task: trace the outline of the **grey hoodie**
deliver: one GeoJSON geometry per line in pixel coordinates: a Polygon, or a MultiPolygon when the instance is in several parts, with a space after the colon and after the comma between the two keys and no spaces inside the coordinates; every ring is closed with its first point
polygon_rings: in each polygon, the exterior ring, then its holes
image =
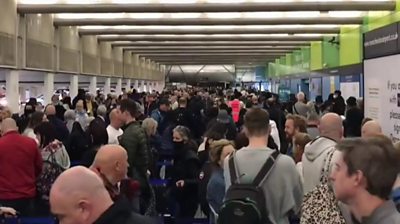
{"type": "MultiPolygon", "coordinates": [[[[303,186],[304,194],[306,194],[312,190],[318,185],[320,184],[320,180],[321,174],[324,164],[325,159],[330,151],[335,149],[336,142],[329,138],[323,137],[319,137],[305,146],[304,153],[302,159],[303,173],[303,177],[304,181],[303,186]]],[[[335,153],[334,155],[331,164],[335,161],[335,153]]]]}
{"type": "MultiPolygon", "coordinates": [[[[297,173],[293,159],[285,155],[280,155],[277,159],[268,177],[263,181],[262,186],[265,194],[267,209],[270,221],[274,224],[289,224],[289,214],[293,212],[298,215],[303,198],[303,193],[300,175],[297,173]]],[[[251,182],[260,170],[268,157],[272,154],[273,150],[268,148],[262,149],[254,149],[246,147],[236,152],[235,161],[239,173],[241,183],[247,183],[251,182]]],[[[229,164],[229,155],[224,162],[224,173],[226,190],[230,187],[231,183],[230,179],[229,164]]]]}

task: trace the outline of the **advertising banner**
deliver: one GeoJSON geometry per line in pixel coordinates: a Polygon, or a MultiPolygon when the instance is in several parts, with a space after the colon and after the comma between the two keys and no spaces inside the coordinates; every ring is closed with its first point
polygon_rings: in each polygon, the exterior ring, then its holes
{"type": "Polygon", "coordinates": [[[372,31],[366,33],[364,37],[364,59],[368,59],[395,54],[399,52],[399,40],[400,42],[399,35],[399,23],[395,23],[372,31]]]}
{"type": "Polygon", "coordinates": [[[340,76],[340,89],[342,93],[342,95],[345,100],[349,97],[352,96],[358,98],[360,97],[360,75],[358,74],[356,75],[354,75],[340,76]]]}
{"type": "Polygon", "coordinates": [[[395,142],[400,141],[400,78],[398,66],[400,63],[400,55],[383,57],[364,61],[364,82],[365,116],[376,120],[381,124],[384,134],[391,138],[395,142]]]}

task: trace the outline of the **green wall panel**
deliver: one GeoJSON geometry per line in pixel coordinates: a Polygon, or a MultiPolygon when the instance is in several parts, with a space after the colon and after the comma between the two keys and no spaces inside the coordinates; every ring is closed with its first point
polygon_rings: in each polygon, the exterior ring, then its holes
{"type": "Polygon", "coordinates": [[[345,27],[341,27],[340,34],[339,61],[339,65],[342,66],[360,63],[362,60],[362,39],[361,28],[360,26],[356,28],[345,27]]]}
{"type": "Polygon", "coordinates": [[[301,64],[300,68],[304,71],[306,71],[310,70],[311,53],[310,48],[311,47],[302,47],[301,52],[302,57],[301,60],[301,64]]]}
{"type": "Polygon", "coordinates": [[[330,43],[329,40],[332,38],[330,37],[326,37],[328,38],[324,38],[324,40],[322,43],[322,62],[323,68],[330,68],[339,66],[339,45],[334,43],[330,43]]]}
{"type": "Polygon", "coordinates": [[[322,42],[320,41],[313,41],[315,42],[311,42],[311,46],[310,53],[311,53],[310,58],[310,68],[311,70],[315,70],[322,69],[322,42]]]}

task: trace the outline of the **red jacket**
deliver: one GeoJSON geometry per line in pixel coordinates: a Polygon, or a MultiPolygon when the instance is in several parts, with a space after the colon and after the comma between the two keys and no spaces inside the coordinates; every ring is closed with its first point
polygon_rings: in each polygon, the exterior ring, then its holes
{"type": "Polygon", "coordinates": [[[42,169],[42,157],[36,143],[33,139],[21,135],[15,131],[6,133],[3,137],[0,138],[0,200],[8,200],[32,198],[36,196],[36,180],[42,169]]]}

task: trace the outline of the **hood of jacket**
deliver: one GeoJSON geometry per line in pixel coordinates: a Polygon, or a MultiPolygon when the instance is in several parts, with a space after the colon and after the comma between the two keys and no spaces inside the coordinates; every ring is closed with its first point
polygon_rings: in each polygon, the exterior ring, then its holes
{"type": "Polygon", "coordinates": [[[338,143],[332,139],[325,137],[320,137],[311,142],[306,145],[305,148],[304,154],[307,159],[308,160],[312,162],[313,161],[316,159],[324,152],[328,149],[333,147],[338,143]]]}

